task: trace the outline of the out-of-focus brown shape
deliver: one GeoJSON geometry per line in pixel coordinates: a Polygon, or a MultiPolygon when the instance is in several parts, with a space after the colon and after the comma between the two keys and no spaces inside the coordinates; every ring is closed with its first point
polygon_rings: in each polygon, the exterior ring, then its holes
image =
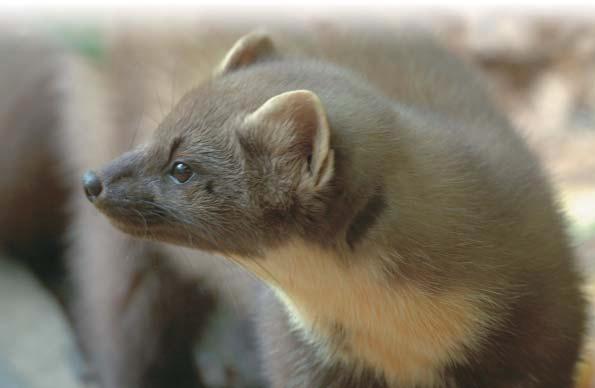
{"type": "Polygon", "coordinates": [[[58,158],[57,138],[57,128],[59,124],[60,96],[56,83],[57,65],[55,49],[32,37],[3,35],[0,44],[1,57],[0,66],[0,246],[14,256],[25,260],[47,285],[55,286],[63,271],[58,256],[62,244],[61,240],[66,224],[66,215],[64,207],[67,192],[58,158]]]}

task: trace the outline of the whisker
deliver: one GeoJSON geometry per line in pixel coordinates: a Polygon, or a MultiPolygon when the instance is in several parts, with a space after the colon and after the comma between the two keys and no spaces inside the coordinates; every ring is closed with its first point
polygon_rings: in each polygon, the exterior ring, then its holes
{"type": "Polygon", "coordinates": [[[146,219],[143,214],[139,211],[135,209],[131,209],[139,215],[142,220],[144,224],[144,237],[147,237],[148,229],[148,225],[146,219]]]}
{"type": "Polygon", "coordinates": [[[193,235],[192,230],[188,227],[193,224],[187,220],[179,214],[173,209],[171,209],[152,201],[142,200],[136,201],[150,206],[152,206],[170,215],[177,223],[174,223],[162,214],[152,211],[151,214],[163,220],[167,224],[173,226],[177,226],[182,227],[186,235],[189,246],[194,246],[193,235]]]}

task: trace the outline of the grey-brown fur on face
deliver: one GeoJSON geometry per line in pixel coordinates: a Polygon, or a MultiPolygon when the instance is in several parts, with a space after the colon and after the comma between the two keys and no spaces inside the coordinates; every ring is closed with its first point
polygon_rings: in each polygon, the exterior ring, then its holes
{"type": "MultiPolygon", "coordinates": [[[[157,233],[160,240],[173,234],[177,242],[241,256],[259,255],[260,250],[296,233],[307,238],[318,239],[321,244],[336,243],[336,234],[344,231],[346,219],[354,215],[344,210],[349,205],[362,206],[368,193],[354,192],[362,187],[376,185],[371,173],[354,175],[346,168],[356,158],[362,158],[362,169],[380,161],[365,160],[366,154],[380,150],[382,137],[368,149],[362,149],[361,154],[343,150],[353,146],[348,139],[337,138],[334,148],[337,165],[334,181],[315,194],[305,193],[300,197],[292,197],[300,184],[301,174],[308,155],[303,153],[297,160],[290,150],[294,143],[280,146],[289,147],[286,151],[273,149],[261,136],[262,126],[242,123],[248,113],[253,112],[267,100],[285,91],[301,88],[314,90],[323,99],[330,99],[331,85],[343,76],[341,71],[327,65],[321,79],[307,79],[318,67],[317,63],[299,62],[273,62],[260,65],[257,73],[251,74],[246,70],[215,79],[185,97],[162,123],[154,145],[126,154],[100,171],[99,175],[105,183],[105,194],[95,203],[119,222],[111,201],[139,199],[139,205],[133,210],[142,212],[144,204],[149,198],[173,216],[164,213],[165,222],[149,228],[149,233],[157,233]],[[168,181],[169,168],[174,160],[186,161],[196,169],[196,178],[182,186],[168,181]],[[168,161],[172,143],[177,146],[172,159],[168,161]],[[273,153],[278,154],[276,161],[270,160],[273,153]],[[211,188],[212,194],[206,190],[207,183],[211,188]]],[[[374,96],[360,80],[339,87],[345,96],[336,109],[327,111],[331,125],[338,125],[351,132],[371,125],[381,133],[389,133],[394,119],[385,113],[390,108],[380,103],[370,112],[357,115],[358,107],[364,99],[381,101],[382,97],[374,96]],[[344,108],[355,113],[346,119],[338,111],[344,108]]],[[[147,211],[148,220],[138,219],[133,223],[128,212],[121,215],[130,225],[124,226],[144,234],[145,221],[152,222],[147,211]]],[[[270,133],[276,132],[275,124],[271,124],[270,133]]]]}
{"type": "MultiPolygon", "coordinates": [[[[120,189],[140,190],[162,206],[179,212],[179,217],[149,228],[154,238],[256,260],[295,238],[339,255],[347,268],[378,253],[385,259],[370,263],[380,269],[395,288],[404,283],[413,284],[437,298],[454,289],[463,289],[476,300],[488,319],[474,348],[465,348],[464,360],[441,366],[439,387],[568,387],[581,345],[585,315],[579,279],[557,207],[538,163],[491,102],[476,76],[463,64],[427,40],[405,35],[389,38],[374,31],[358,35],[343,52],[330,43],[347,33],[340,30],[325,32],[320,57],[352,71],[322,61],[270,57],[220,75],[185,96],[162,123],[150,146],[136,151],[137,159],[119,159],[104,171],[132,168],[134,173],[120,189]],[[335,163],[332,178],[319,191],[296,194],[305,170],[268,147],[266,133],[289,130],[286,125],[246,125],[245,119],[276,95],[305,88],[319,97],[328,120],[335,163]],[[192,184],[173,186],[160,180],[167,176],[167,159],[172,142],[180,138],[179,155],[199,172],[192,184]],[[220,197],[208,197],[210,190],[220,197]],[[160,168],[147,162],[158,161],[160,168]]],[[[338,378],[343,387],[390,386],[358,358],[358,349],[345,350],[354,363],[326,368],[313,343],[293,338],[288,314],[274,299],[257,317],[267,332],[262,330],[265,364],[274,386],[324,386],[328,380],[338,378]]],[[[351,335],[348,328],[342,328],[340,337],[351,335]]],[[[306,167],[307,154],[300,161],[306,167]]]]}

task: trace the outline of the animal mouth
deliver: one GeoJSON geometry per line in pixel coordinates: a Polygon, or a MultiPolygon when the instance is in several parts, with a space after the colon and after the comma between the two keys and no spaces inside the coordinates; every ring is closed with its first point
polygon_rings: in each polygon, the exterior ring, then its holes
{"type": "Polygon", "coordinates": [[[165,215],[160,212],[155,208],[145,205],[139,206],[136,202],[130,201],[104,201],[106,200],[95,203],[96,208],[102,213],[116,226],[121,229],[130,230],[130,233],[141,231],[147,232],[148,230],[164,223],[165,219],[165,215]]]}
{"type": "Polygon", "coordinates": [[[198,244],[202,239],[180,224],[166,212],[161,210],[158,206],[147,202],[135,202],[128,200],[102,200],[95,203],[96,208],[107,217],[111,224],[121,231],[127,234],[138,238],[171,243],[195,248],[199,245],[202,247],[205,244],[198,244]]]}
{"type": "MultiPolygon", "coordinates": [[[[185,234],[181,234],[173,228],[162,224],[147,224],[141,225],[112,218],[109,218],[111,224],[121,231],[133,237],[149,240],[196,248],[199,240],[197,236],[185,234]]],[[[201,249],[203,249],[201,244],[201,249]]]]}

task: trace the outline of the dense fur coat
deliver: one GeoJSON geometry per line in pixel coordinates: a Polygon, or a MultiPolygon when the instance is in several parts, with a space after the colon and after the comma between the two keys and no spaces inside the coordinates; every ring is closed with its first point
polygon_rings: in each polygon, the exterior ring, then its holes
{"type": "Polygon", "coordinates": [[[86,177],[88,198],[120,229],[129,234],[218,253],[254,273],[268,285],[259,292],[258,322],[266,374],[274,387],[569,387],[579,353],[585,324],[585,304],[579,290],[581,282],[549,184],[534,156],[494,106],[473,70],[425,37],[414,34],[391,35],[372,29],[347,31],[328,29],[318,39],[318,54],[293,57],[277,49],[269,34],[257,31],[239,40],[222,60],[215,76],[184,96],[161,123],[151,139],[86,177]],[[349,35],[349,45],[334,44],[349,35]]]}

